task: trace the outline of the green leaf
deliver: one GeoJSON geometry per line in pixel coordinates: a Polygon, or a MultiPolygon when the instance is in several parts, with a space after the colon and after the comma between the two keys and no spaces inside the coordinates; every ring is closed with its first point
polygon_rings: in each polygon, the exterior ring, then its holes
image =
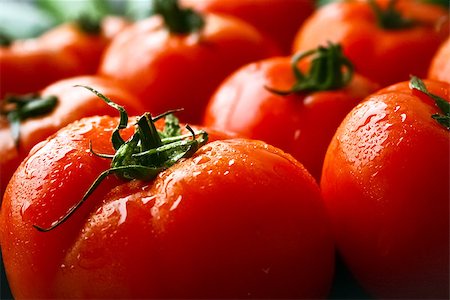
{"type": "Polygon", "coordinates": [[[141,0],[126,0],[125,9],[125,13],[130,19],[135,20],[139,20],[144,19],[154,14],[152,0],[143,1],[141,0]]]}
{"type": "Polygon", "coordinates": [[[341,1],[343,0],[316,0],[316,6],[319,7],[324,5],[329,4],[333,2],[341,1]]]}

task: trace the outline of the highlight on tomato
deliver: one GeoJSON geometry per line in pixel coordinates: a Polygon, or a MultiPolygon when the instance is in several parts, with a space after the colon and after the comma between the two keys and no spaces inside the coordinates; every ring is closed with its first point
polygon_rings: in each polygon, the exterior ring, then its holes
{"type": "Polygon", "coordinates": [[[112,80],[94,76],[79,76],[57,81],[37,93],[7,96],[0,104],[0,197],[4,192],[10,178],[23,159],[27,156],[32,147],[53,134],[66,125],[84,117],[96,115],[115,114],[115,110],[101,101],[93,94],[82,89],[73,87],[74,85],[83,84],[91,86],[101,90],[109,97],[118,101],[134,114],[144,111],[138,99],[112,80]]]}
{"type": "Polygon", "coordinates": [[[186,110],[180,119],[193,123],[200,123],[206,103],[214,90],[226,76],[243,64],[277,54],[278,50],[252,26],[232,17],[206,13],[200,14],[188,8],[180,7],[177,0],[153,0],[155,15],[136,23],[117,37],[106,51],[99,70],[100,74],[116,79],[125,85],[129,90],[133,91],[156,113],[161,113],[173,107],[181,107],[186,110]]]}
{"type": "Polygon", "coordinates": [[[128,115],[124,109],[100,94],[109,105],[120,111],[120,119],[104,116],[86,118],[71,124],[35,148],[16,171],[7,189],[0,214],[0,239],[6,272],[15,298],[232,298],[255,297],[314,298],[327,296],[332,277],[334,249],[318,185],[302,165],[286,153],[262,142],[242,139],[219,140],[221,135],[212,136],[216,141],[208,143],[208,132],[186,125],[184,131],[175,116],[166,113],[155,117],[147,113],[137,117],[134,127],[128,125],[128,115]]]}
{"type": "Polygon", "coordinates": [[[0,49],[0,67],[2,74],[8,74],[0,77],[0,98],[4,98],[8,93],[17,94],[31,93],[42,89],[55,81],[69,77],[96,73],[103,51],[111,39],[129,24],[125,19],[113,16],[104,17],[101,21],[95,21],[87,17],[80,18],[77,22],[65,23],[50,30],[39,37],[32,39],[9,41],[2,38],[0,49]]]}
{"type": "Polygon", "coordinates": [[[285,54],[291,53],[292,42],[296,33],[304,21],[314,10],[315,5],[313,0],[266,0],[262,1],[258,0],[204,0],[200,1],[196,0],[182,0],[181,3],[194,8],[202,12],[214,13],[230,15],[241,19],[249,23],[269,37],[279,45],[285,54]]]}
{"type": "Polygon", "coordinates": [[[349,111],[368,95],[377,89],[378,85],[353,72],[352,63],[342,54],[341,47],[336,44],[330,44],[326,47],[321,47],[289,57],[275,57],[246,65],[229,77],[218,89],[209,102],[205,115],[204,124],[209,127],[231,131],[252,139],[259,139],[282,149],[291,154],[302,163],[315,178],[319,180],[326,149],[336,129],[349,111]]]}
{"type": "Polygon", "coordinates": [[[435,80],[442,81],[450,83],[450,38],[448,38],[445,43],[443,43],[434,56],[429,69],[428,74],[428,78],[435,80]]]}
{"type": "Polygon", "coordinates": [[[439,46],[448,35],[448,26],[442,26],[442,20],[448,17],[448,10],[440,6],[421,1],[405,0],[369,0],[365,1],[355,0],[338,1],[323,6],[317,10],[308,18],[298,32],[293,45],[293,52],[309,50],[329,42],[340,43],[346,56],[354,63],[356,71],[384,86],[407,80],[411,74],[422,77],[426,76],[431,59],[439,46]]]}
{"type": "Polygon", "coordinates": [[[449,218],[450,180],[449,176],[450,140],[450,87],[448,83],[413,78],[409,81],[392,85],[370,96],[350,112],[337,131],[326,154],[321,183],[322,191],[331,220],[338,249],[354,275],[372,296],[382,299],[400,298],[407,299],[417,298],[444,299],[449,297],[449,218]]]}

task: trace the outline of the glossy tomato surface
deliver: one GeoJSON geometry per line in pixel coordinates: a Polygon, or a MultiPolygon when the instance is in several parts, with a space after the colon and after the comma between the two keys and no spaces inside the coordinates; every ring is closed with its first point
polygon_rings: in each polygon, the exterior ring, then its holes
{"type": "Polygon", "coordinates": [[[73,76],[91,74],[96,73],[100,59],[104,49],[112,38],[119,32],[125,28],[128,24],[123,18],[110,16],[104,19],[99,33],[86,33],[73,23],[68,23],[58,26],[35,39],[19,40],[13,42],[10,46],[0,47],[0,67],[2,74],[8,74],[0,77],[0,99],[10,92],[18,94],[34,92],[41,89],[57,80],[73,76]]]}
{"type": "MultiPolygon", "coordinates": [[[[338,129],[328,149],[325,160],[321,184],[322,191],[331,220],[339,250],[354,275],[371,294],[379,298],[426,298],[439,299],[449,297],[449,151],[450,144],[449,131],[430,116],[442,113],[431,98],[416,90],[411,90],[406,81],[384,89],[369,97],[349,114],[338,129]]],[[[431,81],[424,81],[428,91],[449,101],[450,88],[449,84],[431,81]]]]}
{"type": "MultiPolygon", "coordinates": [[[[379,26],[375,14],[368,1],[352,0],[348,1],[338,1],[323,6],[307,19],[295,38],[293,52],[304,51],[315,48],[319,45],[325,45],[329,42],[340,43],[346,56],[354,63],[356,71],[384,86],[407,80],[411,74],[416,76],[425,77],[432,58],[441,43],[448,35],[448,26],[440,26],[443,18],[448,18],[448,11],[437,5],[427,4],[420,1],[405,0],[395,1],[396,10],[406,19],[413,20],[413,26],[406,28],[386,29],[379,26]]],[[[388,1],[377,1],[382,10],[386,9],[388,1]]]]}
{"type": "Polygon", "coordinates": [[[292,70],[290,57],[277,57],[250,64],[241,68],[228,78],[218,89],[211,99],[206,110],[204,123],[208,126],[221,130],[228,130],[249,138],[262,140],[282,149],[291,154],[301,162],[315,178],[319,179],[326,150],[331,139],[340,123],[349,111],[379,86],[359,75],[355,75],[352,80],[346,87],[335,90],[315,92],[301,92],[283,96],[269,91],[267,87],[283,90],[288,90],[294,85],[295,79],[292,70]]]}
{"type": "MultiPolygon", "coordinates": [[[[310,298],[325,297],[330,287],[333,267],[333,245],[319,189],[311,175],[293,158],[280,150],[261,142],[239,139],[212,142],[200,148],[194,156],[181,161],[161,173],[152,181],[123,181],[111,176],[101,183],[92,195],[66,222],[49,232],[38,232],[32,225],[49,226],[77,202],[99,174],[108,168],[109,161],[96,156],[88,150],[90,141],[95,152],[111,153],[110,135],[118,120],[110,117],[93,117],[76,122],[61,130],[51,139],[36,146],[14,175],[6,192],[0,216],[1,244],[6,271],[15,298],[71,298],[224,298],[267,297],[310,298]]],[[[121,134],[125,138],[132,134],[129,127],[121,134]]],[[[213,140],[221,136],[211,134],[213,140]]]]}
{"type": "Polygon", "coordinates": [[[116,79],[122,83],[131,91],[137,94],[144,104],[149,106],[154,113],[161,113],[174,108],[185,108],[184,113],[179,115],[181,120],[191,123],[199,123],[207,102],[214,90],[226,76],[242,65],[252,61],[264,58],[278,53],[274,46],[253,27],[237,19],[230,17],[204,14],[205,26],[201,31],[188,34],[179,34],[171,33],[165,28],[161,18],[156,16],[138,22],[118,36],[107,50],[99,70],[100,74],[116,79]]]}
{"type": "Polygon", "coordinates": [[[3,195],[7,184],[11,176],[19,165],[22,160],[26,157],[34,145],[50,136],[66,125],[84,117],[96,115],[117,115],[116,110],[110,107],[90,91],[80,87],[73,87],[76,85],[87,85],[100,91],[105,95],[123,106],[133,114],[137,114],[143,112],[144,110],[138,99],[123,88],[118,83],[111,80],[95,76],[79,76],[58,81],[45,88],[39,93],[42,97],[57,96],[57,103],[54,109],[48,113],[23,120],[20,124],[20,138],[17,147],[11,133],[11,127],[5,115],[0,117],[0,167],[1,171],[0,180],[0,195],[3,195]]]}
{"type": "Polygon", "coordinates": [[[215,0],[182,0],[181,2],[187,6],[190,6],[199,11],[229,15],[237,17],[249,23],[276,42],[283,50],[287,54],[290,52],[293,40],[296,33],[304,21],[314,10],[314,0],[215,0]]]}

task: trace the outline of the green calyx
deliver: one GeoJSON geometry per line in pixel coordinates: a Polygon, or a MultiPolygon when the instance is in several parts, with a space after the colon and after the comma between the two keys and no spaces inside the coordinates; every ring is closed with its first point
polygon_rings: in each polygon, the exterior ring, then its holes
{"type": "Polygon", "coordinates": [[[187,34],[201,30],[204,26],[205,22],[203,18],[200,14],[189,8],[181,8],[177,0],[153,0],[153,6],[152,10],[154,14],[161,15],[164,20],[165,25],[171,33],[178,34],[187,34]]]}
{"type": "Polygon", "coordinates": [[[56,106],[58,102],[57,97],[53,96],[49,96],[43,97],[38,94],[27,94],[29,95],[18,96],[14,95],[8,96],[0,103],[0,115],[6,116],[10,125],[11,133],[16,146],[19,147],[20,135],[20,128],[21,122],[28,119],[45,115],[51,112],[56,106]]]}
{"type": "Polygon", "coordinates": [[[400,12],[395,8],[397,0],[390,0],[386,9],[383,10],[376,2],[376,0],[368,0],[370,5],[376,16],[377,22],[380,27],[388,30],[392,30],[408,28],[412,27],[414,24],[414,20],[404,18],[400,12]]]}
{"type": "Polygon", "coordinates": [[[126,180],[149,180],[153,179],[162,171],[177,163],[180,159],[190,157],[203,145],[208,141],[208,134],[204,131],[195,131],[187,124],[186,129],[190,132],[187,134],[182,134],[178,120],[173,114],[176,110],[169,111],[163,114],[153,117],[148,113],[143,114],[137,119],[135,132],[131,138],[126,141],[123,140],[120,134],[120,130],[126,128],[128,123],[128,116],[124,108],[118,105],[97,91],[87,86],[80,86],[89,90],[94,93],[109,105],[119,111],[120,115],[119,124],[113,132],[111,140],[115,153],[114,155],[95,153],[90,145],[91,152],[97,156],[111,160],[111,167],[101,173],[86,192],[81,200],[76,204],[60,219],[56,221],[48,228],[33,225],[37,230],[45,232],[50,231],[67,220],[87,199],[107,176],[114,174],[120,178],[126,180]],[[155,122],[165,116],[165,126],[162,131],[158,131],[155,126],[155,122]]]}
{"type": "Polygon", "coordinates": [[[11,45],[13,41],[11,37],[10,37],[6,34],[0,31],[0,47],[7,47],[11,45]]]}
{"type": "Polygon", "coordinates": [[[88,14],[81,14],[75,21],[75,23],[78,27],[80,30],[89,35],[97,35],[101,33],[102,27],[101,29],[102,18],[100,17],[92,16],[88,14]]]}
{"type": "Polygon", "coordinates": [[[426,87],[422,80],[415,76],[411,76],[410,82],[409,83],[409,87],[412,89],[417,90],[423,93],[434,100],[437,107],[441,110],[442,114],[433,114],[431,117],[448,130],[450,130],[450,103],[444,99],[440,97],[429,92],[426,87]]]}
{"type": "Polygon", "coordinates": [[[269,87],[265,88],[278,95],[288,95],[294,93],[332,90],[341,88],[347,85],[351,80],[353,75],[354,69],[353,65],[348,58],[345,57],[339,44],[335,44],[329,43],[327,47],[320,46],[316,49],[304,52],[300,52],[292,57],[291,65],[296,79],[296,81],[290,90],[284,91],[269,87]],[[298,63],[309,56],[313,56],[309,70],[304,75],[298,67],[298,63]]]}

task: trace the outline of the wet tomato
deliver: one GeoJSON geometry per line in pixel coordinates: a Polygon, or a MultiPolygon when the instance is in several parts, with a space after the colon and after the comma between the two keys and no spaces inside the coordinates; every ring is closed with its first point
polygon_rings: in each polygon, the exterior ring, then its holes
{"type": "MultiPolygon", "coordinates": [[[[119,130],[117,117],[93,117],[80,120],[61,130],[51,138],[35,147],[13,176],[5,195],[0,215],[0,236],[5,267],[13,294],[18,298],[216,298],[271,297],[308,298],[325,297],[330,286],[333,267],[333,245],[319,189],[311,175],[292,156],[262,142],[239,139],[216,141],[206,144],[206,132],[189,127],[181,137],[178,123],[167,115],[163,131],[157,132],[152,116],[145,114],[137,119],[136,131],[131,127],[119,130]],[[107,153],[114,153],[111,165],[107,157],[107,153]],[[103,177],[104,171],[115,173],[103,177]]],[[[209,135],[214,139],[221,138],[217,134],[209,135]]],[[[120,124],[127,122],[122,115],[120,124]]]]}
{"type": "Polygon", "coordinates": [[[450,116],[449,111],[450,85],[442,82],[423,81],[413,78],[410,83],[404,82],[388,87],[370,96],[349,114],[338,129],[326,154],[321,184],[322,191],[331,220],[338,248],[350,269],[367,291],[377,298],[424,298],[443,299],[449,296],[449,181],[450,116]]]}

